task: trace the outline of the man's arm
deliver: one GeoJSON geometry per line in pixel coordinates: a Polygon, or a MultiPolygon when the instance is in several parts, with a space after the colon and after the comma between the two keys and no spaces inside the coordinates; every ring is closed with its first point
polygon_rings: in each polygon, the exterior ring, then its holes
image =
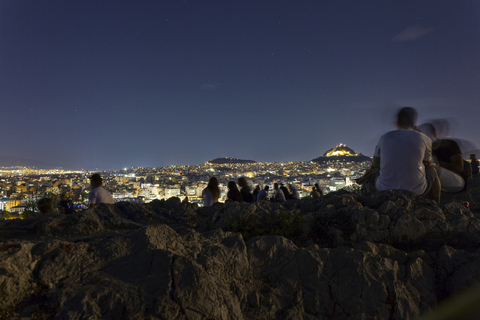
{"type": "Polygon", "coordinates": [[[463,156],[460,154],[456,154],[452,156],[451,157],[451,163],[450,163],[439,161],[439,165],[444,168],[454,172],[458,174],[462,174],[463,170],[463,156]]]}
{"type": "Polygon", "coordinates": [[[357,179],[356,178],[356,182],[360,184],[361,183],[367,178],[373,174],[376,174],[380,168],[380,158],[375,156],[374,155],[371,168],[366,171],[363,176],[357,179]]]}

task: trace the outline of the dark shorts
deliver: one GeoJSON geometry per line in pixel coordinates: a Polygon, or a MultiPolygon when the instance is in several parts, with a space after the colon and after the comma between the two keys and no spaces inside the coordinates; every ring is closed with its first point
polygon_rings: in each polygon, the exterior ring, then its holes
{"type": "Polygon", "coordinates": [[[426,174],[427,186],[422,196],[426,196],[429,192],[436,178],[437,174],[435,169],[431,166],[430,165],[427,169],[426,167],[426,174]]]}

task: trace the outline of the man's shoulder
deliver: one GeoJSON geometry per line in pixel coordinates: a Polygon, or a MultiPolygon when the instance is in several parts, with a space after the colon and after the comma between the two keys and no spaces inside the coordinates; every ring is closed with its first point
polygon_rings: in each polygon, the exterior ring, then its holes
{"type": "Polygon", "coordinates": [[[424,134],[414,130],[406,129],[398,129],[396,130],[390,131],[384,134],[380,139],[380,141],[385,140],[389,141],[390,140],[398,140],[400,139],[404,140],[406,138],[413,141],[422,141],[431,144],[431,141],[429,137],[424,134]]]}

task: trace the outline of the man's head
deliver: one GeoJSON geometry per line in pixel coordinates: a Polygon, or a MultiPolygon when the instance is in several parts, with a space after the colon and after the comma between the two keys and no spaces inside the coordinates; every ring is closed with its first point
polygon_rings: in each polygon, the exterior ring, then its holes
{"type": "Polygon", "coordinates": [[[269,190],[269,186],[267,184],[264,188],[265,191],[268,191],[269,190]]]}
{"type": "Polygon", "coordinates": [[[102,186],[102,183],[103,181],[100,175],[101,174],[93,174],[90,178],[90,182],[92,189],[98,188],[98,187],[102,186]]]}
{"type": "Polygon", "coordinates": [[[469,158],[471,159],[469,160],[475,160],[476,159],[476,155],[474,154],[470,154],[469,158]]]}
{"type": "Polygon", "coordinates": [[[278,188],[278,183],[274,183],[274,189],[277,190],[278,188]]]}
{"type": "Polygon", "coordinates": [[[415,109],[410,107],[405,107],[401,109],[397,112],[396,119],[396,124],[397,128],[402,129],[414,129],[417,118],[417,113],[415,109]]]}
{"type": "Polygon", "coordinates": [[[430,123],[425,123],[421,125],[418,128],[419,131],[427,136],[433,141],[437,140],[436,135],[436,131],[434,126],[430,123]]]}

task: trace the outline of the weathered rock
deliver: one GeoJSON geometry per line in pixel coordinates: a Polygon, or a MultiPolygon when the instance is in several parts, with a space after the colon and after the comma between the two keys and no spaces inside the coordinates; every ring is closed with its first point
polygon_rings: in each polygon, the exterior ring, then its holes
{"type": "Polygon", "coordinates": [[[83,212],[70,215],[50,215],[24,220],[0,222],[0,309],[0,315],[70,319],[299,319],[411,319],[435,307],[439,301],[480,281],[480,221],[476,212],[454,203],[437,205],[425,199],[400,190],[366,195],[338,192],[313,200],[291,201],[284,205],[264,202],[251,204],[217,204],[210,208],[202,208],[174,199],[143,204],[120,203],[113,205],[99,205],[83,212]],[[234,221],[248,222],[253,216],[266,233],[282,229],[277,225],[268,229],[268,222],[280,215],[288,218],[298,216],[304,217],[298,233],[293,232],[284,237],[272,234],[257,236],[245,241],[241,233],[225,231],[233,224],[244,234],[254,234],[234,221]]]}

